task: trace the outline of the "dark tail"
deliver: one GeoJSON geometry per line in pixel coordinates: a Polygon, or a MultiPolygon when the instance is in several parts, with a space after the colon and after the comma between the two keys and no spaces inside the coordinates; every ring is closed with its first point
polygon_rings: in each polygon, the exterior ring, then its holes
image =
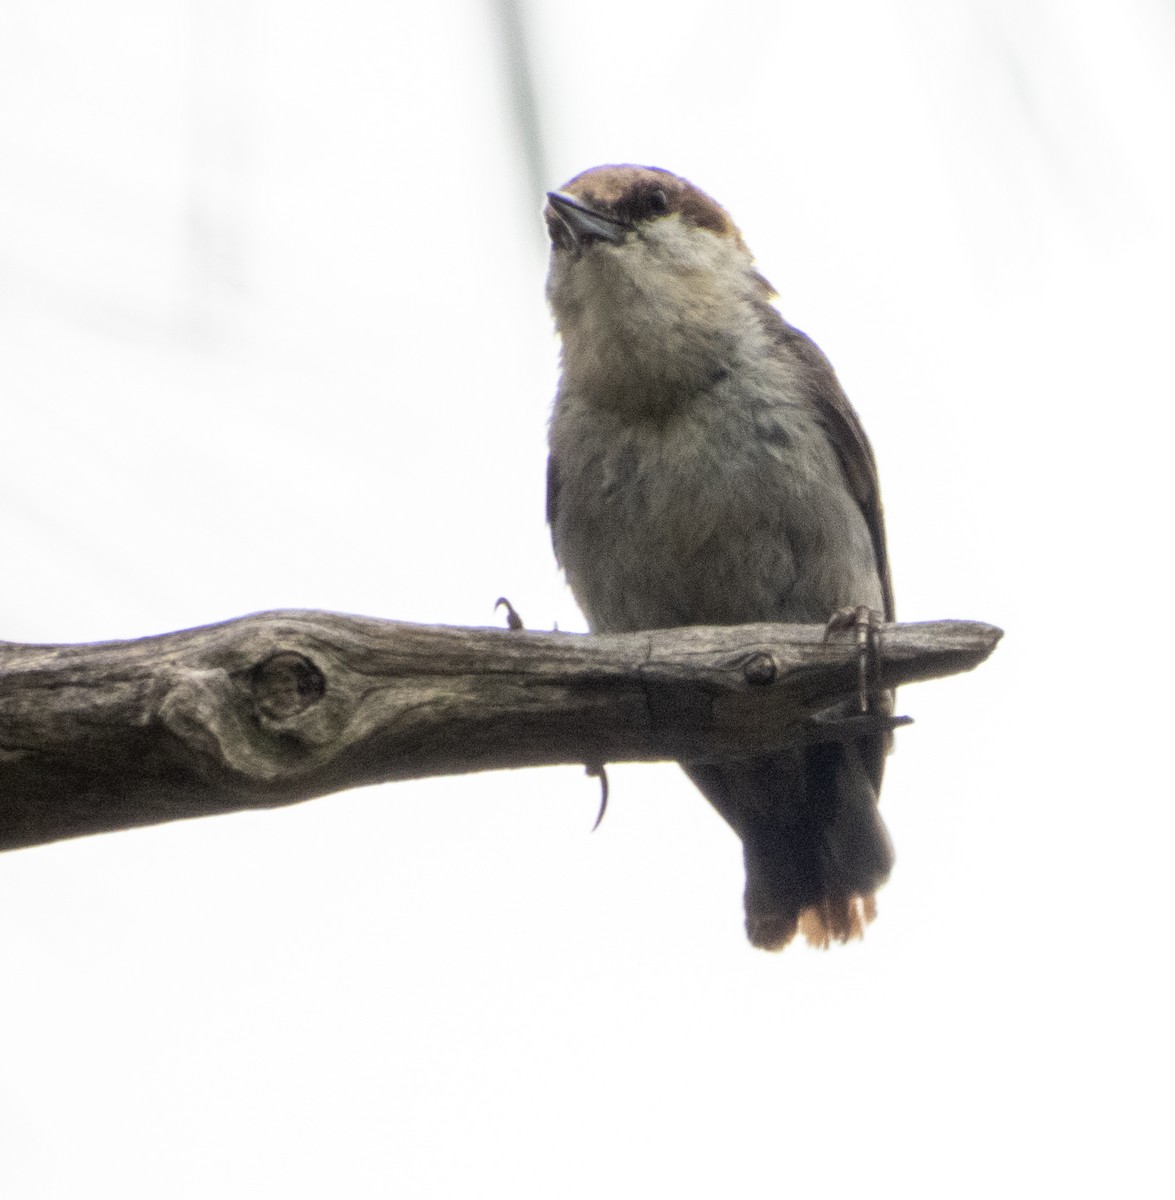
{"type": "Polygon", "coordinates": [[[875,893],[889,875],[893,860],[892,846],[876,805],[884,748],[881,744],[828,742],[751,760],[685,765],[686,773],[739,835],[743,843],[746,872],[745,906],[747,935],[753,944],[764,949],[782,949],[799,929],[811,944],[822,946],[860,936],[876,913],[875,893]]]}

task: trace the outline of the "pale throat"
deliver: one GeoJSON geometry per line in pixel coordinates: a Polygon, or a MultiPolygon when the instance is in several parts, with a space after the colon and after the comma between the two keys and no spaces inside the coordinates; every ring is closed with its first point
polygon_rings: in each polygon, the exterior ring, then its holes
{"type": "Polygon", "coordinates": [[[756,355],[762,334],[742,288],[731,287],[732,280],[692,273],[608,288],[605,280],[594,280],[572,301],[570,319],[561,320],[560,305],[556,304],[557,322],[563,343],[562,391],[574,393],[594,405],[636,413],[658,414],[677,408],[756,355]]]}

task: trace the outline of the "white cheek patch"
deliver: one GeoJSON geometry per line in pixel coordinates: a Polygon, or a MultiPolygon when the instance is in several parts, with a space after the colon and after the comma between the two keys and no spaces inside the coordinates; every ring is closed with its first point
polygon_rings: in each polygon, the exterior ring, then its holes
{"type": "Polygon", "coordinates": [[[730,241],[708,230],[685,225],[678,215],[674,214],[650,224],[643,240],[649,254],[662,264],[663,269],[692,271],[721,269],[732,248],[730,241]]]}

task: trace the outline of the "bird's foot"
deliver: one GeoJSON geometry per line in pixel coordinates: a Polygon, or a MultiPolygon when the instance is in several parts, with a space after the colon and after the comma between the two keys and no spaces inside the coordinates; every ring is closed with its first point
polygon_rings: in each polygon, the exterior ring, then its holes
{"type": "Polygon", "coordinates": [[[506,611],[507,628],[511,631],[518,631],[524,629],[524,624],[522,619],[508,599],[503,596],[497,600],[494,607],[495,611],[500,608],[504,607],[506,611]]]}
{"type": "Polygon", "coordinates": [[[845,607],[834,612],[826,625],[825,634],[826,642],[831,633],[852,629],[856,632],[858,664],[858,709],[863,714],[873,713],[878,709],[877,697],[879,690],[880,660],[878,642],[880,628],[884,622],[883,615],[863,605],[845,607]]]}

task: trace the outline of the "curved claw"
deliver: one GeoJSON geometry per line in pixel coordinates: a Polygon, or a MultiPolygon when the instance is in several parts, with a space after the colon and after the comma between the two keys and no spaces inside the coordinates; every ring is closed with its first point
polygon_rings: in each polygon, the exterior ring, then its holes
{"type": "Polygon", "coordinates": [[[609,795],[609,784],[605,764],[585,764],[585,773],[590,777],[598,777],[601,784],[601,798],[599,811],[591,832],[595,832],[599,827],[604,817],[607,807],[609,795]]]}
{"type": "Polygon", "coordinates": [[[503,596],[498,598],[494,606],[495,613],[500,608],[504,607],[508,611],[506,616],[508,629],[512,631],[517,631],[524,628],[523,620],[506,597],[503,596]]]}
{"type": "Polygon", "coordinates": [[[890,733],[896,729],[913,724],[913,717],[875,712],[847,715],[832,712],[812,714],[806,721],[810,739],[815,742],[838,741],[852,741],[864,736],[890,733]]]}

